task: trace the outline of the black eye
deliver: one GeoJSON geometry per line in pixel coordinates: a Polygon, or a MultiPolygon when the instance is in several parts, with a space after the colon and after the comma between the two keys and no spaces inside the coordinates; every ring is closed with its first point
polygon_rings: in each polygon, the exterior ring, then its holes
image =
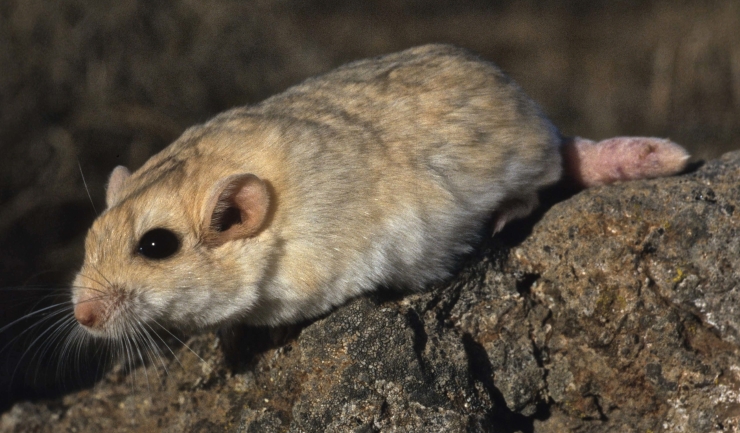
{"type": "Polygon", "coordinates": [[[177,236],[172,231],[161,228],[156,228],[145,233],[140,240],[137,249],[138,253],[150,259],[163,259],[171,256],[177,252],[180,246],[180,242],[177,236]]]}

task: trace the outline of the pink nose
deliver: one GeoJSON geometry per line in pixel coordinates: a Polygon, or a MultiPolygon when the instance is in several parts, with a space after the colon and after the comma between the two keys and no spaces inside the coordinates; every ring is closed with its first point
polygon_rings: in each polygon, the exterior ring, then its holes
{"type": "Polygon", "coordinates": [[[95,327],[99,325],[100,317],[100,313],[102,306],[98,300],[82,300],[74,307],[74,315],[77,321],[82,325],[88,327],[95,327]]]}

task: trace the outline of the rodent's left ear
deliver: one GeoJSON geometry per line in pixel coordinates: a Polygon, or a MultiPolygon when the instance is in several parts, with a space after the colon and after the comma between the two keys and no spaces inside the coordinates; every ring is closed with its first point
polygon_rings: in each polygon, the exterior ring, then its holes
{"type": "Polygon", "coordinates": [[[265,224],[270,206],[270,196],[267,186],[264,181],[252,174],[239,174],[222,179],[212,191],[206,203],[204,218],[204,240],[207,244],[220,245],[230,240],[255,236],[265,224]]]}
{"type": "Polygon", "coordinates": [[[108,208],[112,207],[119,199],[120,191],[122,190],[123,184],[131,175],[130,171],[125,166],[119,165],[111,172],[106,191],[106,204],[108,208]]]}

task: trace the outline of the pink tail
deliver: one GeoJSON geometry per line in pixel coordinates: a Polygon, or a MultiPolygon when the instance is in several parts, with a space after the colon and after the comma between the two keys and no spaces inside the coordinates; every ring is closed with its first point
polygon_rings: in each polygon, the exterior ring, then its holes
{"type": "Polygon", "coordinates": [[[577,137],[564,139],[563,150],[565,176],[585,187],[597,186],[622,181],[661,177],[678,173],[685,168],[690,156],[681,146],[666,139],[643,137],[617,137],[597,142],[577,137]]]}

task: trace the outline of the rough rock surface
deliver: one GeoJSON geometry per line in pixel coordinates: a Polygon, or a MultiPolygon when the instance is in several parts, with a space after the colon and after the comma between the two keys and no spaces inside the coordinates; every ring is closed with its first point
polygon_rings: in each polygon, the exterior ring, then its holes
{"type": "Polygon", "coordinates": [[[737,431],[740,424],[740,367],[738,303],[740,287],[740,209],[740,152],[733,152],[684,176],[592,189],[562,200],[486,241],[452,281],[424,293],[400,295],[387,291],[355,300],[320,319],[289,329],[244,328],[193,337],[185,346],[172,344],[174,355],[164,349],[162,358],[127,373],[118,367],[94,386],[55,400],[16,404],[0,418],[0,432],[232,431],[237,432],[516,432],[724,432],[737,431]]]}

